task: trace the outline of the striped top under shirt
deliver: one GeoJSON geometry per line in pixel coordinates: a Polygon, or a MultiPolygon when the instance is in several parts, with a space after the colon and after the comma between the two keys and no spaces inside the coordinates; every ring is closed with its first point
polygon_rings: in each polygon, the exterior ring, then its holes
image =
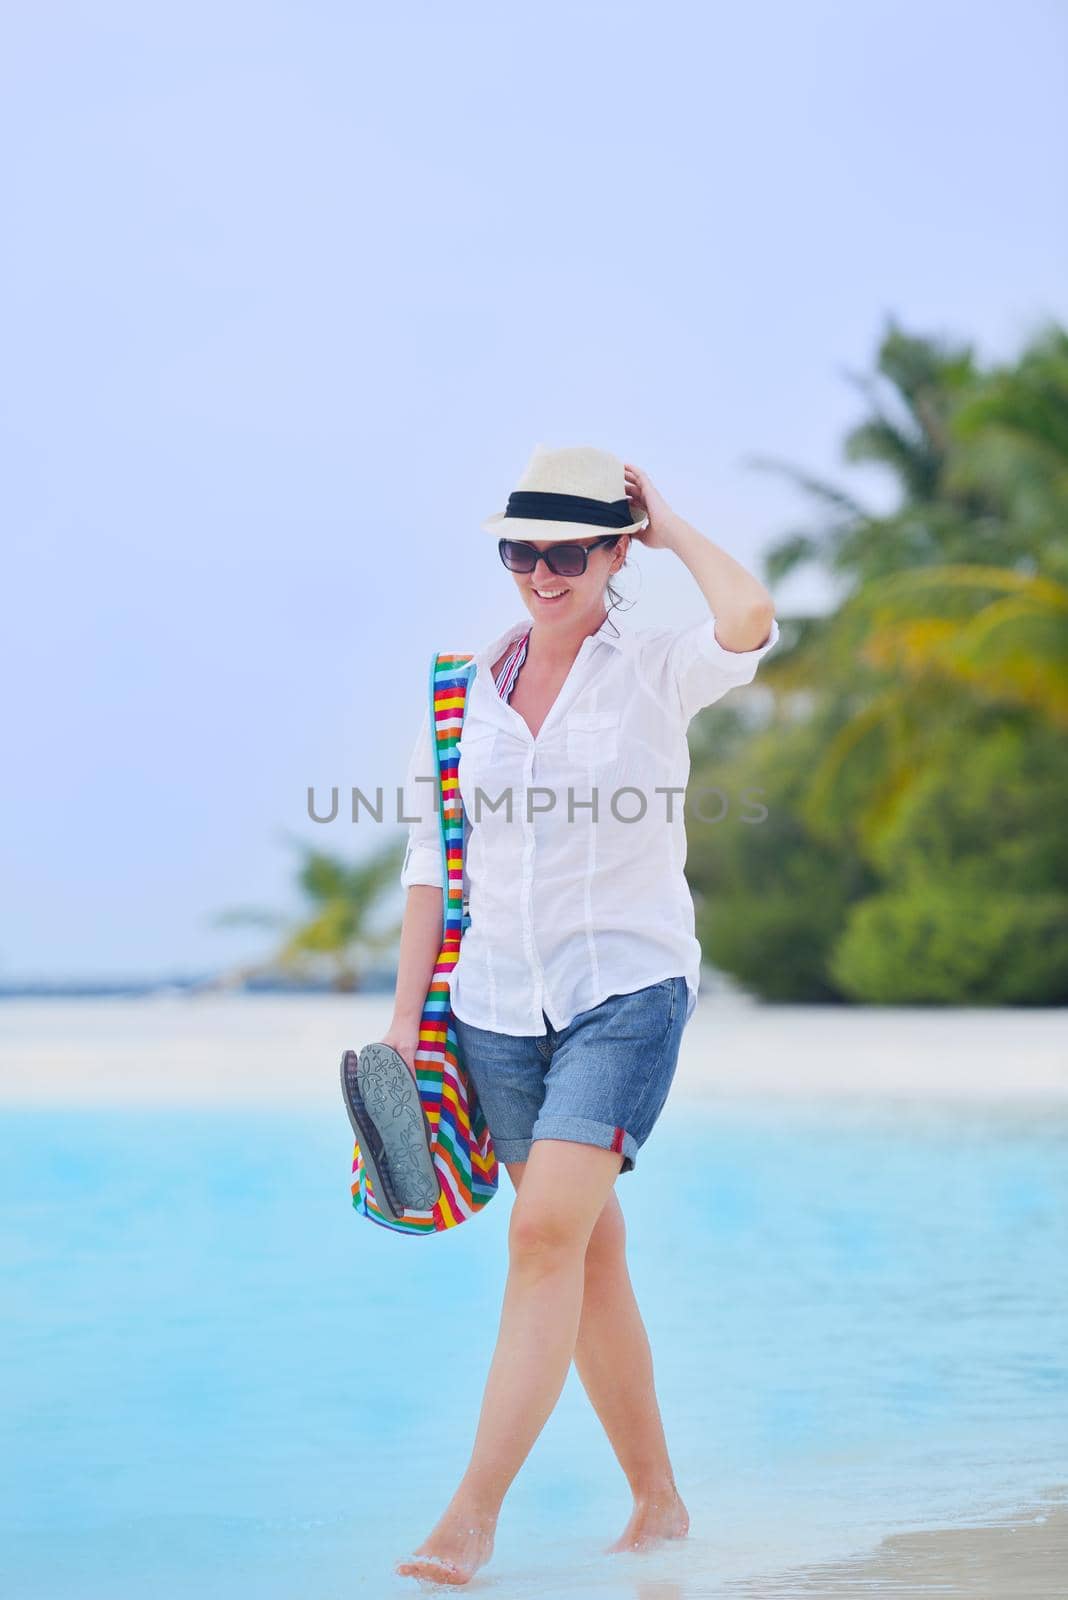
{"type": "Polygon", "coordinates": [[[508,701],[514,688],[521,667],[526,657],[532,627],[513,644],[499,671],[495,676],[495,682],[502,699],[508,701]]]}

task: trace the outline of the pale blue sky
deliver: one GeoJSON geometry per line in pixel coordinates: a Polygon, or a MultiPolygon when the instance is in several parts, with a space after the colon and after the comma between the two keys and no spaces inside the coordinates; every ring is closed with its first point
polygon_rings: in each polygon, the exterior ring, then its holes
{"type": "MultiPolygon", "coordinates": [[[[676,509],[759,573],[761,552],[809,511],[785,482],[744,466],[747,453],[780,455],[885,500],[885,485],[841,466],[837,447],[861,402],[843,374],[868,370],[888,313],[911,330],[972,338],[983,357],[1011,356],[1041,319],[1068,311],[1068,13],[1062,3],[872,3],[440,5],[104,4],[6,6],[0,21],[0,129],[3,147],[3,414],[0,426],[6,756],[0,978],[130,976],[204,969],[263,948],[261,935],[214,932],[206,915],[232,904],[292,905],[290,833],[354,853],[385,836],[367,825],[317,828],[305,818],[306,785],[396,784],[418,727],[432,649],[476,649],[524,612],[481,519],[502,508],[535,443],[595,443],[643,466],[676,509]]],[[[674,556],[636,549],[642,592],[623,626],[697,619],[704,601],[674,556]]],[[[828,596],[810,579],[776,592],[780,613],[822,608],[828,596]]]]}

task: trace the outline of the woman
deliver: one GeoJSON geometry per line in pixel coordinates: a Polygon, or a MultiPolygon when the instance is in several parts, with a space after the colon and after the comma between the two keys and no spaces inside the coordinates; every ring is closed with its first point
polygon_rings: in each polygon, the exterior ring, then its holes
{"type": "MultiPolygon", "coordinates": [[[[634,1511],[612,1550],[639,1549],[688,1532],[688,1515],[674,1480],[654,1387],[650,1349],[626,1268],[624,1219],[612,1186],[634,1163],[667,1098],[684,1029],[696,1002],[700,953],[686,880],[682,801],[689,769],[686,727],[697,710],[749,679],[779,636],[771,596],[737,561],[671,510],[643,471],[591,447],[550,450],[538,446],[507,511],[486,521],[528,613],[477,655],[460,743],[459,780],[469,834],[466,855],[470,916],[450,985],[459,1045],[501,1161],[517,1190],[509,1225],[509,1270],[498,1334],[471,1458],[451,1501],[424,1542],[395,1569],[418,1578],[462,1585],[489,1559],[502,1499],[560,1396],[572,1359],[631,1486],[634,1511]],[[692,626],[618,632],[604,601],[611,577],[625,564],[630,536],[679,558],[695,578],[711,614],[692,626]]],[[[442,875],[437,820],[432,810],[412,826],[400,881],[408,888],[393,1018],[385,1039],[414,1070],[419,1020],[440,942],[442,875]]],[[[427,715],[409,767],[409,780],[434,774],[427,715]]]]}

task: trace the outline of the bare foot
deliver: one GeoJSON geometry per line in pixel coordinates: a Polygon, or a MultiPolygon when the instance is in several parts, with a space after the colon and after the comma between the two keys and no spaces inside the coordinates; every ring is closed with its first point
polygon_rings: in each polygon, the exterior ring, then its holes
{"type": "Polygon", "coordinates": [[[686,1507],[675,1489],[669,1488],[662,1493],[636,1499],[633,1512],[621,1537],[605,1549],[605,1553],[648,1549],[665,1539],[683,1537],[688,1533],[689,1519],[686,1507]]]}
{"type": "Polygon", "coordinates": [[[395,1570],[398,1574],[446,1584],[461,1585],[469,1581],[476,1571],[489,1560],[493,1550],[496,1519],[450,1506],[429,1535],[413,1553],[396,1564],[395,1570]]]}

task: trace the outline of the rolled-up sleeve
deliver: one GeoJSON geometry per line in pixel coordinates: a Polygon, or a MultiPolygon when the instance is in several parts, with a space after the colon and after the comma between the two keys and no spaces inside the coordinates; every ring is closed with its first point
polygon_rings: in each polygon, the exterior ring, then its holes
{"type": "Polygon", "coordinates": [[[440,824],[436,803],[436,783],[415,781],[420,778],[434,780],[436,773],[436,763],[430,740],[429,712],[426,708],[420,730],[408,763],[403,789],[405,817],[416,818],[410,824],[406,851],[400,875],[400,882],[405,889],[416,883],[443,888],[444,881],[440,824]]]}
{"type": "Polygon", "coordinates": [[[777,643],[779,636],[778,622],[773,616],[767,640],[749,651],[732,651],[723,646],[715,636],[715,616],[710,616],[682,629],[660,628],[647,630],[639,636],[639,669],[649,690],[687,724],[699,710],[717,701],[732,688],[752,681],[760,661],[777,643]]]}

